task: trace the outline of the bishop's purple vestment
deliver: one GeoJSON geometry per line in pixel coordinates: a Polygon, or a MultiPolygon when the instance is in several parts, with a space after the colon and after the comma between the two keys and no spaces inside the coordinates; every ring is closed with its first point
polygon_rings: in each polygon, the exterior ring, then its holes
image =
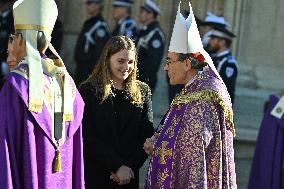
{"type": "MultiPolygon", "coordinates": [[[[41,113],[33,113],[28,110],[28,74],[27,65],[21,65],[6,78],[6,82],[3,87],[0,94],[0,110],[1,114],[0,119],[0,188],[7,189],[83,189],[84,187],[82,136],[81,120],[82,121],[84,103],[80,95],[77,91],[75,85],[73,85],[74,109],[73,113],[74,117],[73,121],[69,122],[65,122],[64,133],[63,133],[65,140],[61,147],[62,171],[53,174],[53,163],[56,152],[56,147],[52,139],[53,133],[51,114],[52,104],[50,98],[50,78],[45,74],[44,95],[44,105],[41,113]]],[[[64,81],[74,83],[70,77],[70,81],[64,81]]]]}
{"type": "Polygon", "coordinates": [[[162,125],[157,138],[154,144],[154,151],[150,163],[145,188],[150,189],[211,189],[215,188],[222,189],[237,189],[236,180],[233,145],[234,128],[232,107],[228,93],[223,82],[217,78],[211,69],[208,68],[197,75],[191,84],[185,87],[181,93],[173,101],[162,125]]]}
{"type": "Polygon", "coordinates": [[[284,171],[283,167],[284,139],[284,116],[280,119],[277,118],[271,115],[271,112],[279,100],[279,97],[275,95],[271,95],[269,101],[269,105],[267,110],[263,118],[260,128],[255,150],[255,152],[252,164],[250,176],[249,180],[248,189],[279,189],[284,187],[283,180],[284,182],[283,175],[284,171]]]}

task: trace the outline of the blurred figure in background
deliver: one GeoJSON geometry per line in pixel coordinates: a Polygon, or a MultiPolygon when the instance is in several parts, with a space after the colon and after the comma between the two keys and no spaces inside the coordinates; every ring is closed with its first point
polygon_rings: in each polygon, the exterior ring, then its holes
{"type": "Polygon", "coordinates": [[[112,36],[123,35],[131,38],[134,40],[136,40],[137,34],[137,25],[134,19],[131,18],[131,8],[132,10],[133,1],[131,0],[114,0],[113,3],[113,17],[116,22],[116,26],[113,32],[112,31],[112,36]]]}
{"type": "Polygon", "coordinates": [[[283,152],[284,146],[284,93],[276,95],[271,95],[267,106],[265,112],[260,128],[257,140],[256,146],[249,179],[248,189],[280,189],[284,188],[284,181],[283,177],[284,173],[284,150],[283,152]]]}
{"type": "Polygon", "coordinates": [[[238,64],[236,60],[231,53],[230,49],[231,47],[232,41],[235,36],[234,34],[227,29],[223,27],[214,27],[214,28],[211,32],[208,49],[212,52],[215,52],[211,56],[212,59],[216,68],[224,82],[227,88],[231,98],[232,102],[232,104],[234,104],[234,100],[236,81],[238,73],[238,64]]]}
{"type": "MultiPolygon", "coordinates": [[[[17,66],[18,65],[16,56],[14,50],[14,45],[13,41],[14,35],[10,34],[8,43],[7,54],[8,54],[7,61],[6,61],[9,68],[9,72],[10,71],[14,70],[17,66]]],[[[0,82],[0,91],[5,82],[5,77],[3,77],[3,78],[0,82]]]]}
{"type": "Polygon", "coordinates": [[[210,56],[212,53],[208,48],[210,37],[212,33],[214,27],[219,27],[224,28],[229,27],[229,25],[226,21],[224,17],[218,16],[209,11],[208,11],[206,16],[204,20],[200,22],[200,34],[202,38],[202,42],[205,49],[209,54],[210,56]]]}
{"type": "Polygon", "coordinates": [[[8,39],[10,34],[14,32],[14,22],[12,10],[13,0],[1,0],[0,3],[0,89],[3,84],[4,80],[4,76],[8,74],[9,73],[9,69],[6,61],[7,59],[7,55],[8,39]]]}
{"type": "MultiPolygon", "coordinates": [[[[61,50],[61,48],[63,40],[63,25],[60,19],[57,19],[55,24],[54,29],[51,36],[52,38],[51,37],[51,42],[53,45],[56,51],[60,54],[61,50]]],[[[56,55],[55,55],[48,49],[46,52],[46,56],[52,59],[56,59],[56,55]]]]}
{"type": "Polygon", "coordinates": [[[144,5],[140,7],[139,19],[140,23],[144,26],[142,28],[138,33],[137,43],[138,61],[138,78],[142,81],[147,83],[150,87],[153,95],[157,82],[157,75],[163,56],[165,45],[165,37],[163,32],[157,20],[157,16],[161,14],[160,8],[156,5],[154,1],[150,0],[145,0],[144,5]]]}
{"type": "Polygon", "coordinates": [[[115,36],[110,39],[105,46],[97,65],[92,74],[80,87],[80,92],[86,104],[84,113],[83,126],[85,174],[86,188],[91,189],[139,189],[139,170],[146,160],[147,156],[143,149],[143,144],[147,137],[151,137],[154,131],[153,124],[153,118],[151,92],[148,85],[136,79],[137,69],[137,58],[135,45],[131,39],[125,36],[115,36]]]}
{"type": "Polygon", "coordinates": [[[85,22],[81,31],[79,35],[75,49],[74,56],[76,63],[76,71],[75,80],[77,85],[86,80],[91,73],[95,66],[101,54],[103,48],[110,36],[109,29],[106,22],[102,16],[103,5],[104,1],[102,0],[86,0],[86,11],[89,17],[85,22]]]}

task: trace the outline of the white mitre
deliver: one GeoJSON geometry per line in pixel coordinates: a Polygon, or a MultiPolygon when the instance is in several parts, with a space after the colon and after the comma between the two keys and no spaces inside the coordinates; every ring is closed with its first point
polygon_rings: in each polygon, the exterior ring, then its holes
{"type": "Polygon", "coordinates": [[[57,6],[54,0],[19,0],[14,3],[13,8],[15,30],[30,30],[45,31],[48,36],[50,37],[57,18],[58,14],[57,6]]]}
{"type": "Polygon", "coordinates": [[[192,10],[191,4],[189,2],[190,9],[190,13],[188,17],[186,18],[181,14],[180,10],[180,6],[181,2],[179,4],[175,22],[173,30],[169,48],[169,52],[188,54],[191,53],[196,53],[200,52],[204,57],[206,61],[210,67],[215,73],[218,77],[218,78],[222,80],[214,65],[212,60],[208,53],[204,50],[201,39],[196,22],[195,17],[192,10]]]}
{"type": "Polygon", "coordinates": [[[51,34],[55,24],[58,15],[58,11],[57,6],[54,0],[19,0],[14,3],[13,7],[14,23],[15,30],[21,30],[25,39],[26,43],[26,49],[27,55],[25,58],[24,62],[28,64],[29,71],[28,75],[29,83],[29,110],[37,113],[42,111],[43,102],[44,96],[44,84],[43,77],[44,79],[42,64],[42,59],[40,54],[37,49],[37,36],[39,31],[42,31],[45,35],[49,48],[60,60],[62,66],[57,68],[64,73],[64,111],[64,118],[68,117],[68,121],[72,121],[73,117],[72,89],[71,88],[70,77],[64,65],[62,60],[50,42],[51,40],[51,34]]]}

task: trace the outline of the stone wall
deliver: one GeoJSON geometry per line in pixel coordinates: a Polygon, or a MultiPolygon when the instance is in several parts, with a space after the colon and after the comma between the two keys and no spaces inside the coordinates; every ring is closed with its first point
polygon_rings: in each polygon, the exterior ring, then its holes
{"type": "Polygon", "coordinates": [[[283,60],[284,47],[283,44],[284,40],[283,36],[284,32],[284,23],[280,20],[284,15],[283,8],[284,10],[284,2],[279,0],[265,1],[267,0],[242,0],[241,19],[241,24],[239,30],[239,35],[238,56],[239,60],[242,64],[241,71],[241,76],[239,79],[239,85],[251,88],[274,90],[283,90],[284,75],[283,74],[284,69],[283,60]]]}

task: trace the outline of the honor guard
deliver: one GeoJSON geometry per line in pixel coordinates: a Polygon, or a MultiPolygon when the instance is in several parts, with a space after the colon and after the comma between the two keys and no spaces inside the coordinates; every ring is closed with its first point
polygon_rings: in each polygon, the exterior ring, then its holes
{"type": "Polygon", "coordinates": [[[236,60],[232,55],[230,49],[232,41],[232,40],[235,36],[234,34],[224,27],[215,27],[212,31],[209,42],[209,49],[215,53],[212,55],[212,59],[216,68],[217,69],[225,84],[231,97],[232,103],[234,103],[234,97],[236,81],[238,73],[238,68],[239,68],[238,64],[236,60]]]}
{"type": "Polygon", "coordinates": [[[131,10],[133,3],[133,1],[131,0],[114,0],[113,5],[113,18],[114,18],[116,22],[116,26],[113,32],[112,31],[112,36],[122,35],[127,36],[135,40],[137,36],[137,25],[134,19],[131,18],[131,10]]]}
{"type": "Polygon", "coordinates": [[[163,32],[160,27],[158,20],[157,22],[157,17],[161,12],[159,8],[155,3],[155,2],[150,0],[146,0],[144,4],[140,9],[139,20],[143,26],[141,30],[139,30],[138,35],[137,43],[138,61],[138,68],[139,72],[138,76],[140,80],[146,82],[150,87],[153,93],[156,86],[157,80],[157,73],[159,69],[163,55],[164,50],[165,46],[165,37],[163,32]]]}
{"type": "Polygon", "coordinates": [[[78,38],[75,50],[75,60],[77,65],[76,72],[76,83],[79,84],[88,78],[89,75],[93,70],[100,56],[102,50],[105,44],[108,40],[110,36],[109,29],[101,14],[103,9],[103,0],[86,0],[86,6],[87,14],[90,15],[90,18],[86,20],[78,38]]]}
{"type": "Polygon", "coordinates": [[[210,39],[210,36],[212,32],[214,27],[229,27],[229,23],[227,23],[224,17],[218,16],[209,11],[208,11],[206,16],[204,20],[205,21],[201,21],[200,26],[201,26],[200,29],[202,38],[202,42],[204,47],[207,52],[211,55],[212,51],[211,53],[208,48],[208,44],[210,39]]]}
{"type": "Polygon", "coordinates": [[[9,71],[6,60],[7,58],[7,50],[9,35],[14,31],[12,7],[12,1],[10,0],[1,0],[0,3],[0,89],[1,89],[3,78],[9,71]]]}

